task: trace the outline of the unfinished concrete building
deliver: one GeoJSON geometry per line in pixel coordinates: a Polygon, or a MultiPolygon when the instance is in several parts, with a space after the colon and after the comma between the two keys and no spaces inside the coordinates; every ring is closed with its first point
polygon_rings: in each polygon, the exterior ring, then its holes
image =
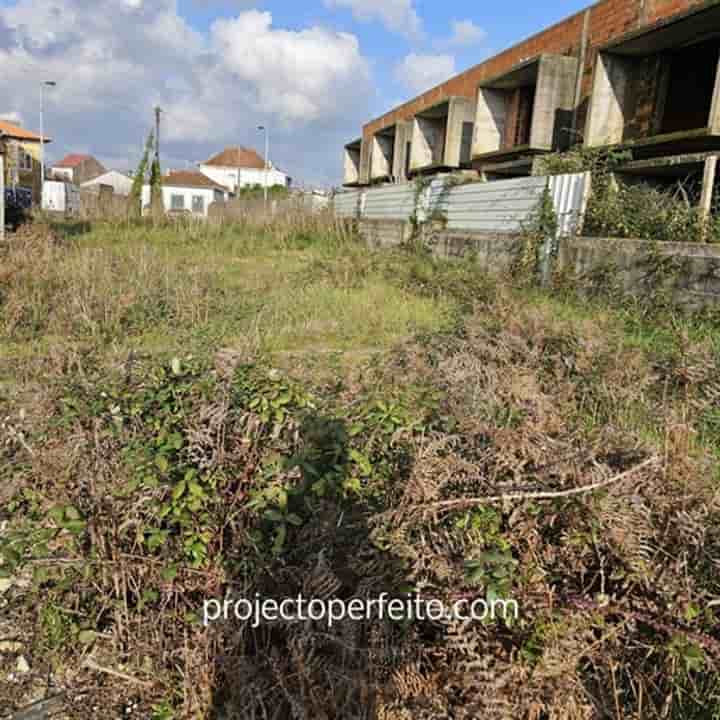
{"type": "Polygon", "coordinates": [[[367,159],[365,176],[361,166],[359,185],[402,179],[420,173],[471,167],[490,178],[534,173],[540,155],[583,142],[590,147],[618,145],[632,151],[626,170],[642,177],[643,167],[664,173],[681,173],[689,167],[706,167],[706,160],[720,150],[720,82],[718,74],[720,6],[716,0],[603,0],[451,79],[363,126],[363,147],[367,159]],[[409,152],[405,141],[405,163],[399,160],[398,128],[405,122],[412,126],[409,152]]]}
{"type": "Polygon", "coordinates": [[[412,129],[412,123],[400,122],[380,129],[373,135],[370,159],[370,182],[404,182],[408,176],[409,151],[412,129]]]}
{"type": "Polygon", "coordinates": [[[471,161],[471,151],[474,116],[474,103],[467,98],[451,97],[416,114],[413,119],[410,153],[409,173],[448,170],[468,167],[471,161]]]}
{"type": "Polygon", "coordinates": [[[507,72],[482,82],[479,87],[475,120],[472,156],[476,167],[486,173],[517,175],[530,174],[534,155],[568,147],[572,141],[571,131],[575,89],[579,63],[576,58],[558,55],[543,54],[518,65],[507,72]]]}

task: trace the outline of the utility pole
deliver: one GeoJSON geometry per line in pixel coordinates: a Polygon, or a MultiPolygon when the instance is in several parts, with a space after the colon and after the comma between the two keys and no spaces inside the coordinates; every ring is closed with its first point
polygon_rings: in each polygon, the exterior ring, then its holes
{"type": "Polygon", "coordinates": [[[264,177],[264,204],[265,214],[267,217],[268,205],[268,183],[269,161],[269,132],[267,126],[258,126],[258,131],[264,131],[265,135],[265,151],[264,164],[265,168],[264,177]]]}
{"type": "Polygon", "coordinates": [[[40,89],[40,158],[41,166],[40,189],[40,208],[43,209],[43,202],[45,175],[45,156],[44,147],[45,143],[44,130],[44,92],[46,87],[50,88],[55,87],[57,83],[54,81],[42,81],[40,89]]]}
{"type": "Polygon", "coordinates": [[[5,167],[4,163],[5,157],[5,147],[2,134],[0,131],[0,242],[5,240],[5,184],[4,179],[5,167]]]}
{"type": "Polygon", "coordinates": [[[155,106],[155,124],[156,128],[155,135],[155,158],[159,166],[160,154],[160,118],[162,110],[159,106],[155,106]]]}
{"type": "Polygon", "coordinates": [[[157,217],[162,215],[164,210],[164,206],[160,184],[160,178],[161,174],[160,167],[160,121],[162,110],[158,105],[154,109],[155,115],[155,155],[151,170],[151,186],[150,191],[151,197],[150,201],[152,214],[157,217]]]}

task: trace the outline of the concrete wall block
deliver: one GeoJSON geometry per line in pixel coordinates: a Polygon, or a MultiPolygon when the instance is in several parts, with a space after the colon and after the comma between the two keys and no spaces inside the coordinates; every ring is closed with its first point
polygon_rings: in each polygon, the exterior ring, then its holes
{"type": "Polygon", "coordinates": [[[498,151],[502,146],[506,131],[507,113],[507,91],[488,88],[479,88],[472,151],[474,156],[498,151]]]}
{"type": "Polygon", "coordinates": [[[538,79],[535,96],[530,137],[530,144],[533,148],[551,150],[562,147],[567,147],[574,139],[570,137],[574,104],[574,98],[579,62],[576,58],[553,55],[543,55],[539,60],[538,79]]]}
{"type": "Polygon", "coordinates": [[[620,143],[623,138],[626,119],[626,98],[632,75],[631,61],[626,58],[608,53],[599,53],[596,65],[585,136],[585,145],[592,147],[620,143]]]}

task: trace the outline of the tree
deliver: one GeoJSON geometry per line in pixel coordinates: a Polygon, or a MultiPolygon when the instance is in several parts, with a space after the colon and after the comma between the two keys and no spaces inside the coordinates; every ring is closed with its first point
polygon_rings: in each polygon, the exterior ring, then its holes
{"type": "MultiPolygon", "coordinates": [[[[151,130],[146,141],[144,152],[134,176],[131,190],[130,199],[132,214],[139,216],[142,214],[142,190],[145,183],[150,154],[152,152],[154,144],[154,131],[151,130]]],[[[153,170],[155,164],[153,162],[153,170]]]]}

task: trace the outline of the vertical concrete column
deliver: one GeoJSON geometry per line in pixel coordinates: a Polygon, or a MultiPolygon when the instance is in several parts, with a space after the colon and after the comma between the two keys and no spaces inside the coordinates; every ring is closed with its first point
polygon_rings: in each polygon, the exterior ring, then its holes
{"type": "Polygon", "coordinates": [[[709,122],[709,128],[711,133],[716,134],[720,134],[720,60],[719,58],[716,71],[716,75],[709,122]]]}
{"type": "Polygon", "coordinates": [[[498,151],[501,147],[505,136],[507,119],[507,91],[481,87],[478,91],[472,155],[481,155],[498,151]]]}
{"type": "Polygon", "coordinates": [[[360,158],[359,181],[360,185],[367,185],[370,183],[371,171],[371,164],[372,142],[363,137],[362,141],[360,158]]]}
{"type": "Polygon", "coordinates": [[[716,175],[718,155],[712,155],[706,158],[704,169],[702,190],[700,204],[700,211],[704,221],[708,220],[712,207],[713,193],[716,175]]]}
{"type": "Polygon", "coordinates": [[[621,56],[600,52],[596,62],[591,103],[588,114],[585,137],[585,145],[590,147],[615,144],[622,142],[625,124],[625,103],[632,70],[629,60],[621,56]]]}

